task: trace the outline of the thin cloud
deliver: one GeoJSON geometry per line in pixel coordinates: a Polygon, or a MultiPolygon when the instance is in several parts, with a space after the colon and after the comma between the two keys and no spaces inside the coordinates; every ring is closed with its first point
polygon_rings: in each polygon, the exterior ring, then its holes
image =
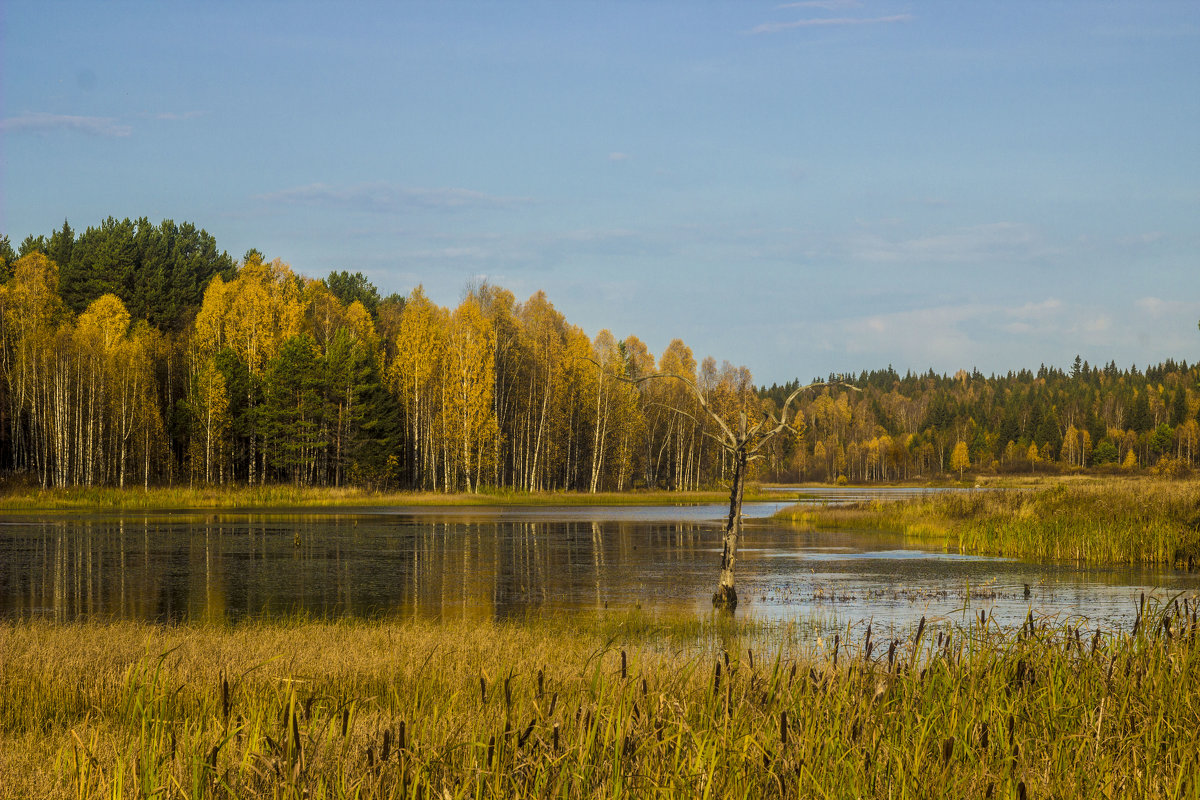
{"type": "Polygon", "coordinates": [[[147,118],[164,121],[183,121],[193,119],[205,115],[207,112],[195,110],[197,111],[175,112],[163,112],[143,114],[147,118]]]}
{"type": "Polygon", "coordinates": [[[282,190],[257,196],[258,200],[270,203],[337,206],[366,211],[386,212],[407,209],[453,210],[471,208],[498,208],[530,202],[527,198],[502,197],[462,188],[433,188],[407,187],[381,182],[339,187],[317,183],[282,190]]]}
{"type": "Polygon", "coordinates": [[[82,132],[90,135],[112,137],[128,137],[132,132],[132,127],[119,123],[114,118],[53,114],[42,112],[27,112],[18,116],[0,120],[0,132],[49,132],[57,130],[66,130],[82,132]]]}
{"type": "Polygon", "coordinates": [[[1045,254],[1046,246],[1033,228],[1019,223],[1000,222],[962,228],[928,236],[896,240],[873,234],[860,235],[848,242],[847,255],[858,260],[877,263],[934,263],[945,264],[982,263],[995,260],[1027,260],[1045,254]]]}
{"type": "Polygon", "coordinates": [[[775,7],[780,10],[798,8],[818,8],[826,10],[834,10],[842,8],[850,8],[862,6],[860,0],[804,0],[800,2],[787,3],[775,7]]]}
{"type": "Polygon", "coordinates": [[[608,157],[609,160],[616,162],[628,160],[630,158],[629,154],[622,152],[611,152],[608,157]]]}
{"type": "Polygon", "coordinates": [[[765,23],[752,28],[748,33],[755,34],[771,34],[799,28],[829,26],[856,26],[908,22],[914,18],[910,13],[880,17],[868,18],[841,17],[837,18],[812,18],[785,22],[765,23]]]}

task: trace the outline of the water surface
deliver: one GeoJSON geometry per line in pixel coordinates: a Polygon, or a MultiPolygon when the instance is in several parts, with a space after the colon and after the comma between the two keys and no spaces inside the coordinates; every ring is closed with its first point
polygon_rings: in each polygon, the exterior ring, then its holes
{"type": "MultiPolygon", "coordinates": [[[[642,507],[568,507],[372,508],[290,511],[67,515],[8,515],[0,519],[0,618],[128,618],[171,622],[221,620],[300,613],[317,617],[420,616],[438,618],[503,619],[545,609],[560,611],[631,608],[705,613],[710,610],[721,546],[722,504],[642,507]]],[[[1161,597],[1200,589],[1198,577],[1176,571],[1036,564],[939,552],[892,535],[858,531],[798,531],[766,519],[785,502],[746,504],[750,523],[738,566],[740,613],[770,620],[814,621],[829,631],[849,625],[907,626],[922,616],[956,621],[983,611],[1005,624],[1018,624],[1028,615],[1085,616],[1108,625],[1128,625],[1142,591],[1161,597]]],[[[827,496],[835,502],[847,495],[836,491],[827,496]]]]}

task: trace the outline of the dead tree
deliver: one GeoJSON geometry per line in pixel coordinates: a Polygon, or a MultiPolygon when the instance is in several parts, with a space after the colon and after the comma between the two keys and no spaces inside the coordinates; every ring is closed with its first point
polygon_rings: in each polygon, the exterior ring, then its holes
{"type": "Polygon", "coordinates": [[[733,611],[738,603],[734,577],[737,550],[742,532],[742,508],[747,467],[751,463],[764,457],[763,449],[777,436],[786,432],[799,433],[788,420],[791,404],[803,392],[814,388],[838,385],[857,391],[857,387],[841,382],[818,382],[797,388],[784,402],[778,417],[771,413],[764,413],[759,422],[749,425],[745,411],[740,412],[736,432],[710,406],[704,394],[693,380],[674,373],[656,373],[638,377],[617,377],[620,380],[637,385],[655,379],[674,379],[686,386],[708,418],[716,424],[718,436],[706,430],[702,432],[719,445],[731,459],[733,471],[728,512],[723,531],[723,545],[718,586],[713,596],[713,607],[733,611]]]}

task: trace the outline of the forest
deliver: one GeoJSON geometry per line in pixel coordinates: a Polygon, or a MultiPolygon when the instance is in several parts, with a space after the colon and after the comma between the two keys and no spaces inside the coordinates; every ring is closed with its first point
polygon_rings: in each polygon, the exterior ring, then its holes
{"type": "MultiPolygon", "coordinates": [[[[604,329],[592,337],[566,320],[541,291],[521,302],[501,286],[470,285],[456,308],[440,307],[417,286],[406,296],[383,296],[360,272],[334,271],[323,279],[308,278],[252,249],[237,261],[194,224],[110,218],[78,235],[67,224],[47,236],[27,236],[15,250],[6,235],[0,239],[0,469],[9,481],[46,487],[287,484],[443,491],[618,491],[637,488],[688,490],[720,485],[729,468],[696,398],[680,380],[635,380],[658,372],[682,376],[699,388],[711,409],[725,416],[769,414],[801,383],[756,387],[747,368],[696,356],[677,338],[657,357],[633,334],[620,339],[604,329]]],[[[1077,356],[1068,372],[1051,366],[987,377],[978,372],[899,374],[891,368],[828,378],[852,384],[801,393],[794,436],[776,442],[757,479],[865,482],[961,478],[967,472],[1154,471],[1171,475],[1191,471],[1200,434],[1198,368],[1172,361],[1148,367],[1093,366],[1077,356]]]]}

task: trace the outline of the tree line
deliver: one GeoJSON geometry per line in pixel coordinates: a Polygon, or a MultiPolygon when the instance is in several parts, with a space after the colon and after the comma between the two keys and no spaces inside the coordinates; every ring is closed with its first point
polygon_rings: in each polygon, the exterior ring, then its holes
{"type": "Polygon", "coordinates": [[[621,490],[639,486],[693,489],[714,484],[729,466],[708,439],[696,401],[679,385],[634,386],[621,378],[660,370],[687,375],[701,383],[715,406],[759,403],[749,371],[706,359],[699,365],[684,342],[676,340],[656,359],[636,336],[619,340],[606,330],[592,338],[566,320],[541,291],[521,303],[509,291],[486,283],[471,288],[455,308],[440,307],[418,287],[408,295],[383,298],[362,274],[336,271],[322,280],[307,278],[253,250],[236,262],[216,247],[211,236],[191,225],[110,219],[76,237],[68,224],[48,237],[27,237],[15,252],[5,236],[0,247],[0,469],[44,486],[287,483],[451,491],[498,487],[521,490],[621,490]]]}
{"type": "MultiPolygon", "coordinates": [[[[729,481],[733,467],[708,410],[733,422],[744,413],[754,421],[775,410],[800,383],[756,388],[749,370],[695,355],[677,338],[656,358],[636,335],[619,339],[605,329],[593,337],[568,322],[541,291],[521,302],[509,291],[486,283],[470,287],[454,309],[436,305],[419,286],[406,296],[381,294],[362,274],[336,270],[323,279],[310,279],[252,249],[236,261],[195,225],[109,219],[77,235],[68,224],[47,236],[29,236],[15,249],[0,236],[0,471],[45,486],[288,483],[473,492],[480,489],[618,491],[633,488],[698,489],[729,481]],[[655,373],[678,374],[687,382],[637,379],[655,373]]],[[[1070,372],[1050,368],[986,377],[979,373],[903,375],[886,370],[829,378],[855,387],[835,386],[802,396],[793,422],[797,432],[772,441],[757,474],[762,479],[880,481],[929,478],[967,470],[1188,469],[1194,463],[1199,403],[1196,367],[1168,362],[1146,370],[1092,367],[1078,358],[1070,372]]]]}
{"type": "MultiPolygon", "coordinates": [[[[897,373],[891,368],[842,377],[862,392],[830,392],[803,402],[800,409],[808,425],[803,436],[784,443],[775,454],[771,475],[781,480],[889,481],[936,477],[946,473],[1099,470],[1105,471],[1150,469],[1170,475],[1189,471],[1196,463],[1200,441],[1200,368],[1169,360],[1141,371],[1135,365],[1125,370],[1112,363],[1095,368],[1077,355],[1069,371],[1047,366],[990,376],[962,370],[953,375],[897,373]]],[[[778,403],[798,382],[760,390],[766,403],[778,403]]]]}

